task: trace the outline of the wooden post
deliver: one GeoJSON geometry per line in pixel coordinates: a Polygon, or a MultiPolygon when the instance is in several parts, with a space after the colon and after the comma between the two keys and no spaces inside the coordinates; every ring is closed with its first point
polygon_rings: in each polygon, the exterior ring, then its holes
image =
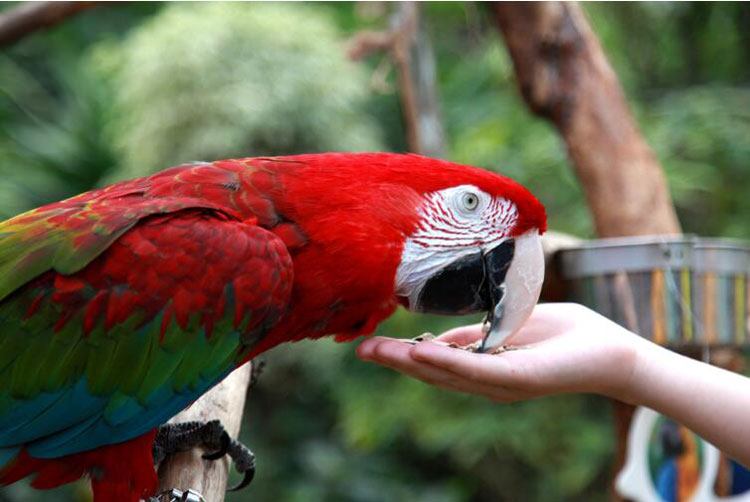
{"type": "MultiPolygon", "coordinates": [[[[491,7],[497,24],[503,35],[512,59],[520,91],[529,108],[536,114],[551,121],[564,139],[593,216],[597,233],[600,237],[676,233],[681,231],[660,165],[639,131],[629,111],[623,90],[584,14],[576,3],[550,2],[536,3],[496,2],[491,7]]],[[[624,463],[628,431],[634,408],[624,403],[614,402],[614,409],[617,444],[615,472],[619,471],[624,463]]],[[[613,500],[621,500],[612,489],[613,500]]]]}
{"type": "MultiPolygon", "coordinates": [[[[200,447],[165,458],[158,470],[160,483],[159,492],[175,488],[182,490],[192,489],[201,493],[207,502],[222,502],[225,497],[230,461],[226,457],[215,461],[205,460],[200,456],[207,452],[200,447]]],[[[239,433],[248,386],[250,380],[252,363],[247,363],[236,370],[187,409],[171,419],[171,423],[194,421],[209,421],[215,419],[220,420],[231,437],[236,438],[239,433]]]]}

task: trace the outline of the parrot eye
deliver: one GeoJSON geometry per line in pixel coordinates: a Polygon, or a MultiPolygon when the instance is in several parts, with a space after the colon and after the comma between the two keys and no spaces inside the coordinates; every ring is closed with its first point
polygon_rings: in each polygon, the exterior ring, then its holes
{"type": "Polygon", "coordinates": [[[470,211],[474,210],[478,207],[479,203],[479,198],[476,194],[471,192],[468,192],[462,195],[462,201],[464,208],[470,211]]]}

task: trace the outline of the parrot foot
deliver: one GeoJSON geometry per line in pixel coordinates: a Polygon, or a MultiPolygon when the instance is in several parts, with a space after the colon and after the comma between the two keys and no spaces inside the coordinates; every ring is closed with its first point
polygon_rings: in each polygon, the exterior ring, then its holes
{"type": "Polygon", "coordinates": [[[165,491],[147,499],[146,502],[206,502],[205,498],[199,493],[193,490],[184,491],[177,489],[170,489],[172,490],[165,491]]]}
{"type": "MultiPolygon", "coordinates": [[[[238,472],[244,475],[243,480],[235,487],[228,489],[228,491],[237,491],[245,487],[252,481],[255,471],[255,454],[244,445],[230,437],[219,420],[213,420],[206,422],[195,421],[172,424],[165,424],[159,427],[153,446],[153,454],[154,462],[158,464],[169,455],[190,449],[197,446],[204,446],[215,451],[202,455],[205,460],[216,460],[226,455],[232,459],[238,472]]],[[[193,502],[193,499],[186,499],[186,501],[193,502]]]]}

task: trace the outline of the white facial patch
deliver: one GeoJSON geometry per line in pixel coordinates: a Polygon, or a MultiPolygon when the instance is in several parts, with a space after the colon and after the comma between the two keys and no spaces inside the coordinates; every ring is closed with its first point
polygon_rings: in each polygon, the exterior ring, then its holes
{"type": "Polygon", "coordinates": [[[420,212],[422,218],[414,234],[406,240],[396,278],[396,294],[408,298],[411,305],[415,303],[427,279],[437,271],[465,256],[490,250],[506,239],[519,217],[515,204],[503,198],[494,198],[473,185],[460,185],[428,194],[420,212]]]}

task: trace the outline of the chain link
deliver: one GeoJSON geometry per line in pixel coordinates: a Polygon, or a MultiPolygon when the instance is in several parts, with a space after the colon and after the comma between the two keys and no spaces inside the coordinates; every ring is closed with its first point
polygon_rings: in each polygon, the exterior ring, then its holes
{"type": "Polygon", "coordinates": [[[174,489],[163,492],[149,499],[147,502],[206,502],[203,496],[199,493],[191,489],[184,491],[172,488],[174,489]]]}

